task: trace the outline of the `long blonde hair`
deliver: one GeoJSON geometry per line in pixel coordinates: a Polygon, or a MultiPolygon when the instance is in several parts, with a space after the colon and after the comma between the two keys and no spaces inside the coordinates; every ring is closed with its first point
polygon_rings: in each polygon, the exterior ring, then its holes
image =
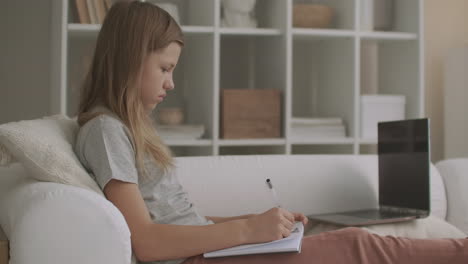
{"type": "Polygon", "coordinates": [[[183,35],[180,27],[166,11],[152,4],[136,1],[132,2],[122,1],[114,4],[108,12],[100,30],[91,66],[83,84],[78,113],[78,122],[80,126],[100,114],[90,111],[97,106],[104,106],[119,118],[127,127],[131,134],[135,151],[137,168],[145,175],[144,156],[149,154],[160,168],[167,170],[173,165],[171,151],[163,143],[157,134],[151,119],[141,102],[141,90],[139,86],[141,79],[144,59],[152,52],[165,48],[171,43],[175,42],[183,46],[183,35]]]}

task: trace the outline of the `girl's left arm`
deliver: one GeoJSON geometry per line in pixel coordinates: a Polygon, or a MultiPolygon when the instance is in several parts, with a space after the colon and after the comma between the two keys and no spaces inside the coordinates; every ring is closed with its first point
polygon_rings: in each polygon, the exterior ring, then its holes
{"type": "Polygon", "coordinates": [[[206,216],[205,218],[214,222],[215,223],[220,223],[230,221],[232,220],[245,219],[249,218],[256,215],[254,214],[245,214],[247,215],[243,215],[231,217],[222,217],[210,216],[206,216]]]}

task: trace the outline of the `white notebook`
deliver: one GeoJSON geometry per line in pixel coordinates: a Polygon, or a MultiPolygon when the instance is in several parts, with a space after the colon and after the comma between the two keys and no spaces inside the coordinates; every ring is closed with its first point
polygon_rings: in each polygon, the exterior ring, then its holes
{"type": "Polygon", "coordinates": [[[270,242],[265,243],[249,244],[237,246],[220,250],[204,253],[204,257],[207,258],[243,255],[256,254],[269,253],[292,252],[300,252],[301,250],[302,240],[304,232],[304,227],[302,222],[296,222],[292,232],[288,237],[270,242]]]}

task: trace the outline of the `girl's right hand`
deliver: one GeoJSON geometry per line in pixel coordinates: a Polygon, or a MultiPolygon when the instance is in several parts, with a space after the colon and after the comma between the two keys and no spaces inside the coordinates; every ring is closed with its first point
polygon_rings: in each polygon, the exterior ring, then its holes
{"type": "Polygon", "coordinates": [[[294,215],[288,211],[284,209],[275,207],[261,214],[256,215],[247,219],[247,240],[251,243],[259,243],[268,242],[279,239],[289,236],[293,227],[294,227],[295,221],[294,215]]]}

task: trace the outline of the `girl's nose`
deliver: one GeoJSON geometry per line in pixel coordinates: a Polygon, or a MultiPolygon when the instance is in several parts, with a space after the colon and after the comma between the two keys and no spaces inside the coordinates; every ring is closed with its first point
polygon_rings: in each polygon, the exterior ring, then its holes
{"type": "Polygon", "coordinates": [[[166,80],[164,84],[164,89],[167,90],[173,90],[175,87],[174,83],[172,78],[170,78],[166,80]]]}

